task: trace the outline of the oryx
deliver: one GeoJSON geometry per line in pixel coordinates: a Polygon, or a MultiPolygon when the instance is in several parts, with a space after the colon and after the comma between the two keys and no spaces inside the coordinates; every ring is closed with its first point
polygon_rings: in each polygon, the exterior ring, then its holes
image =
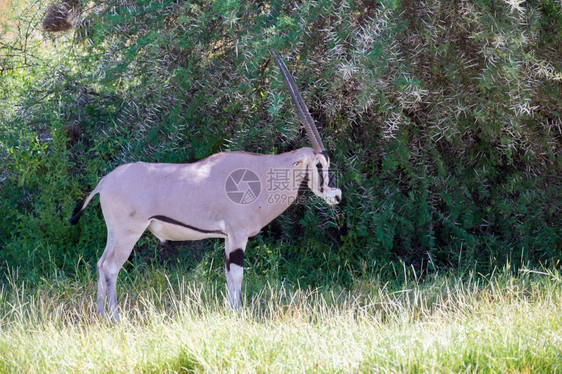
{"type": "Polygon", "coordinates": [[[97,264],[98,277],[97,310],[103,317],[105,298],[107,293],[109,312],[114,319],[118,319],[116,295],[116,281],[118,273],[130,254],[135,244],[147,228],[161,241],[175,241],[198,240],[206,238],[225,238],[225,267],[229,304],[236,309],[240,308],[244,253],[248,238],[257,235],[263,227],[284,212],[306,186],[330,205],[340,203],[342,191],[336,187],[330,169],[330,161],[314,123],[291,75],[281,58],[273,51],[274,57],[281,71],[313,147],[275,155],[265,155],[243,152],[222,152],[191,164],[172,164],[136,162],[121,165],[102,178],[96,187],[83,203],[78,204],[69,222],[76,225],[84,210],[96,194],[100,194],[100,203],[107,228],[107,242],[104,252],[97,264]]]}

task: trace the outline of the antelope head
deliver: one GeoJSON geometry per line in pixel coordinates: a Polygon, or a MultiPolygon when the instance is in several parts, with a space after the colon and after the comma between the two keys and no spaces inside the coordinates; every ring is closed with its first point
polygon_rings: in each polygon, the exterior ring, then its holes
{"type": "Polygon", "coordinates": [[[312,190],[314,194],[325,200],[327,204],[332,205],[338,204],[341,200],[342,193],[340,189],[336,187],[334,175],[330,167],[330,159],[324,147],[317,128],[297,87],[292,76],[280,56],[275,51],[271,51],[275,60],[280,69],[295,106],[304,125],[307,134],[311,142],[314,152],[314,156],[304,161],[307,165],[302,165],[309,171],[308,176],[308,187],[312,190]]]}

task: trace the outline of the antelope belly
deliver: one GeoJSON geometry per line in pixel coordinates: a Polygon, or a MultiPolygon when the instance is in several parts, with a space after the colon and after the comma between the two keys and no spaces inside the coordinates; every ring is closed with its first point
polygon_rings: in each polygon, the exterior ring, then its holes
{"type": "Polygon", "coordinates": [[[170,223],[154,220],[153,220],[148,228],[156,237],[162,241],[177,241],[198,240],[208,238],[217,238],[224,237],[223,235],[216,233],[208,233],[170,223]]]}

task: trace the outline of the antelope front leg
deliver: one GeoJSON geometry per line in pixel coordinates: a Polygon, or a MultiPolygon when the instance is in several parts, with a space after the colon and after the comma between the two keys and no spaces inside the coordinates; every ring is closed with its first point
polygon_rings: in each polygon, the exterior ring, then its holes
{"type": "Polygon", "coordinates": [[[243,276],[243,264],[245,248],[247,243],[247,238],[237,240],[233,238],[228,238],[225,242],[225,270],[227,283],[228,301],[231,308],[239,311],[241,307],[241,287],[243,276]]]}

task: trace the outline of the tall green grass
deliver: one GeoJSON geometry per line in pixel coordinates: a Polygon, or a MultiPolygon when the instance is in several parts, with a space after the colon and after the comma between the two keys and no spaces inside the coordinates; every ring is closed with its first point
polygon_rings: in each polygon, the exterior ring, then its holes
{"type": "Polygon", "coordinates": [[[9,274],[0,291],[0,372],[7,372],[242,372],[558,372],[562,372],[562,277],[559,270],[522,270],[517,273],[505,270],[486,276],[476,274],[436,275],[425,278],[408,277],[396,285],[384,282],[378,275],[355,280],[351,288],[345,289],[329,285],[319,288],[304,288],[250,276],[245,283],[245,306],[240,313],[231,312],[224,304],[223,285],[220,280],[194,274],[184,276],[179,270],[168,275],[161,269],[147,269],[122,275],[119,280],[120,303],[122,319],[118,325],[99,320],[94,311],[95,279],[88,273],[70,279],[60,276],[29,284],[21,280],[16,271],[9,274]]]}

